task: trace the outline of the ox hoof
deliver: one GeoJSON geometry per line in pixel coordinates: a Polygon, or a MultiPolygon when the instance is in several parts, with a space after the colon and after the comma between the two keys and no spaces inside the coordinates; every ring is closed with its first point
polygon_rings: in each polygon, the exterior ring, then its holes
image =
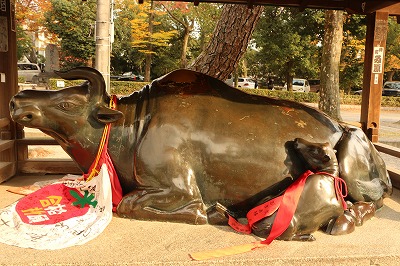
{"type": "Polygon", "coordinates": [[[356,220],[352,212],[347,210],[335,220],[333,218],[328,224],[326,228],[325,232],[332,235],[341,235],[348,234],[354,231],[355,229],[355,220],[356,220]]]}
{"type": "MultiPolygon", "coordinates": [[[[309,241],[314,241],[316,240],[314,236],[310,234],[306,234],[302,235],[295,235],[293,236],[289,239],[284,239],[282,240],[298,241],[304,241],[302,242],[309,241]]],[[[279,237],[278,239],[280,239],[279,237]]]]}
{"type": "Polygon", "coordinates": [[[259,237],[266,238],[268,237],[271,231],[272,223],[274,219],[275,218],[267,217],[257,222],[252,225],[252,233],[257,236],[259,237]]]}
{"type": "Polygon", "coordinates": [[[371,202],[356,202],[356,203],[349,205],[349,210],[355,218],[355,226],[359,226],[363,225],[364,221],[366,221],[374,217],[376,210],[375,204],[371,202]]]}
{"type": "Polygon", "coordinates": [[[211,207],[207,210],[207,218],[208,224],[215,225],[226,225],[228,222],[228,218],[222,213],[215,208],[215,206],[211,207]]]}

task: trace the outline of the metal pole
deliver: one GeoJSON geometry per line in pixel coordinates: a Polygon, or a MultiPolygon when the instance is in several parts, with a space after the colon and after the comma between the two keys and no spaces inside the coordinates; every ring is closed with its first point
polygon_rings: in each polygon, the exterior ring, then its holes
{"type": "Polygon", "coordinates": [[[95,63],[95,67],[103,76],[106,84],[106,88],[107,92],[110,92],[110,55],[111,51],[110,38],[110,27],[111,7],[110,0],[97,0],[96,28],[96,38],[95,63]]]}

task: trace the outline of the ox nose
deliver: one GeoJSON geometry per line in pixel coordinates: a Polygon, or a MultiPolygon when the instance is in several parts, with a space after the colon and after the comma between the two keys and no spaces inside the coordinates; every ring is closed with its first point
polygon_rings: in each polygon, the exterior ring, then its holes
{"type": "Polygon", "coordinates": [[[40,112],[36,106],[30,105],[21,106],[21,105],[18,100],[14,96],[10,101],[9,105],[10,113],[11,117],[14,121],[26,126],[27,126],[31,125],[33,120],[40,117],[40,112]]]}

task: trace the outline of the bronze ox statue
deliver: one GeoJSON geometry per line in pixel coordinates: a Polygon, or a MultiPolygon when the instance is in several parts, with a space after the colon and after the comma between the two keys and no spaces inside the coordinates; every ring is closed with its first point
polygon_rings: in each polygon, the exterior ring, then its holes
{"type": "MultiPolygon", "coordinates": [[[[54,138],[84,172],[88,170],[96,155],[105,123],[112,123],[108,150],[118,174],[124,196],[117,209],[119,216],[138,219],[179,222],[194,224],[221,224],[227,221],[215,207],[217,203],[223,205],[236,217],[244,217],[249,209],[279,195],[307,169],[329,171],[345,180],[348,188],[346,200],[355,203],[345,212],[333,193],[333,179],[317,173],[308,179],[291,225],[280,238],[285,239],[311,239],[310,234],[321,227],[331,234],[342,234],[352,231],[353,226],[382,206],[382,198],[391,194],[392,187],[384,162],[361,130],[334,120],[318,110],[299,103],[248,94],[231,87],[219,80],[203,74],[187,70],[178,70],[157,79],[139,91],[118,99],[117,110],[108,109],[109,98],[102,75],[94,69],[82,67],[58,73],[64,79],[84,79],[88,81],[80,85],[56,91],[44,91],[26,90],[20,92],[11,99],[10,108],[12,119],[24,126],[37,128],[54,138]]],[[[268,234],[267,226],[273,222],[273,216],[254,224],[254,233],[263,236],[268,234]]]]}

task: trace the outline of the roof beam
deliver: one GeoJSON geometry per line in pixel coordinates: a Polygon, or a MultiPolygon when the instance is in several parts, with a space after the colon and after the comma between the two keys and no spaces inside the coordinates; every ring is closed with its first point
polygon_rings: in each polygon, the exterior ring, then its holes
{"type": "Polygon", "coordinates": [[[179,0],[177,1],[190,2],[194,2],[195,6],[202,2],[207,3],[217,3],[240,4],[247,4],[250,8],[255,5],[270,5],[288,7],[294,7],[299,8],[304,11],[305,8],[322,9],[329,9],[344,10],[350,13],[364,14],[364,15],[379,11],[387,12],[391,15],[400,15],[400,4],[398,0],[329,0],[331,1],[325,0],[179,0]]]}

